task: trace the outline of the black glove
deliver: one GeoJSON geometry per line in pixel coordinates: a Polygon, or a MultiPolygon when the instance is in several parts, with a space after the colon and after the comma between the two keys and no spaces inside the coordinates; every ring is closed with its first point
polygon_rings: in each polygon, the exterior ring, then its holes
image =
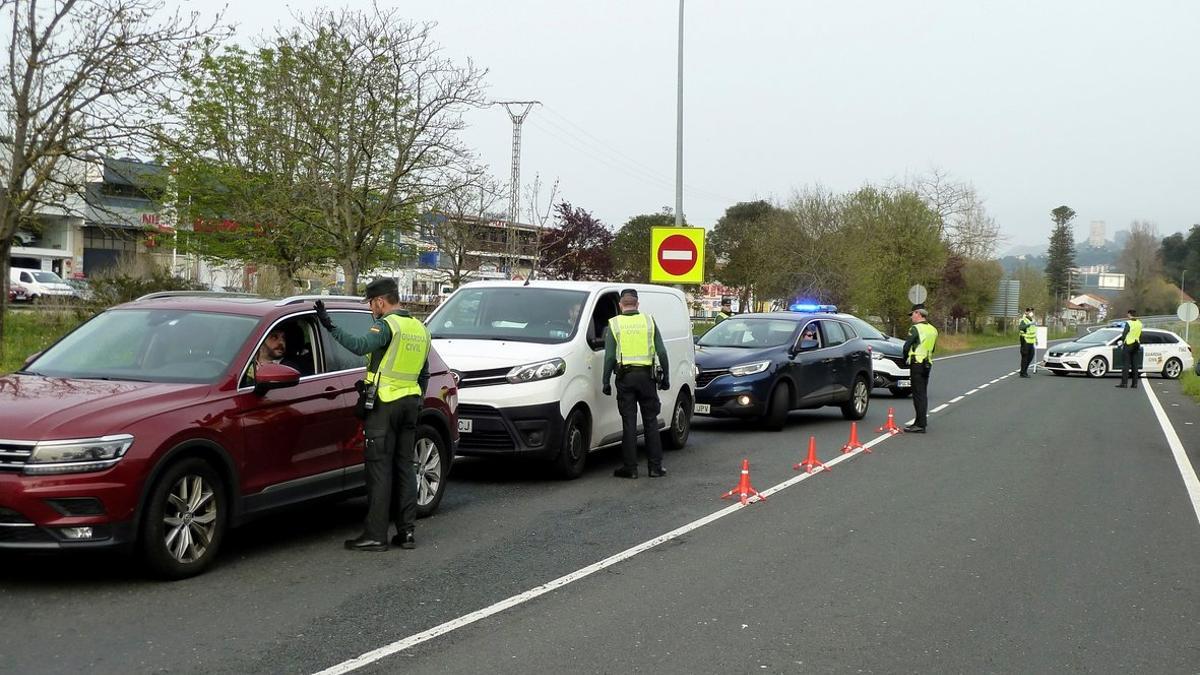
{"type": "Polygon", "coordinates": [[[317,300],[314,304],[318,321],[323,327],[330,331],[334,330],[334,323],[327,312],[323,300],[317,300]]]}
{"type": "Polygon", "coordinates": [[[661,390],[666,391],[670,389],[669,379],[664,378],[659,380],[658,385],[658,389],[661,390]]]}
{"type": "Polygon", "coordinates": [[[610,383],[605,383],[602,388],[602,393],[606,396],[612,396],[612,389],[610,383]]]}

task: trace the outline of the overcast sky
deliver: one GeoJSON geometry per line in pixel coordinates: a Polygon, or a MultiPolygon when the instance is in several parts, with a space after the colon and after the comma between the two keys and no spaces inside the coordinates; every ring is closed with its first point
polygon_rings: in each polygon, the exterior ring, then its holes
{"type": "MultiPolygon", "coordinates": [[[[1077,211],[1076,237],[1086,238],[1091,220],[1106,220],[1109,239],[1135,219],[1155,221],[1161,234],[1185,230],[1200,219],[1200,2],[1193,0],[1059,0],[984,2],[977,0],[687,0],[685,7],[684,211],[690,223],[710,227],[733,202],[761,198],[784,200],[798,187],[818,184],[838,192],[886,182],[936,167],[975,185],[1012,246],[1046,243],[1051,209],[1065,203],[1077,211]]],[[[560,180],[560,196],[617,228],[632,216],[674,205],[677,0],[442,0],[390,3],[413,20],[438,22],[435,36],[449,56],[486,66],[489,96],[497,100],[540,100],[523,127],[522,182],[560,180]]],[[[227,14],[244,40],[288,22],[289,12],[320,6],[370,8],[370,1],[233,0],[227,14]]],[[[509,176],[511,122],[501,108],[468,112],[466,140],[501,181],[509,176]]]]}

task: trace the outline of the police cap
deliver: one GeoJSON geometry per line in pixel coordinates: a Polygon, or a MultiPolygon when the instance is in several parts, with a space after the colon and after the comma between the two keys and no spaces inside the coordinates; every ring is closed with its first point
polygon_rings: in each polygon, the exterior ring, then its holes
{"type": "Polygon", "coordinates": [[[395,280],[389,277],[385,277],[376,279],[368,284],[365,290],[364,300],[369,301],[374,298],[398,293],[398,286],[395,280]]]}
{"type": "Polygon", "coordinates": [[[621,298],[630,297],[637,299],[638,297],[638,293],[636,289],[630,288],[626,288],[621,291],[620,296],[621,298]]]}

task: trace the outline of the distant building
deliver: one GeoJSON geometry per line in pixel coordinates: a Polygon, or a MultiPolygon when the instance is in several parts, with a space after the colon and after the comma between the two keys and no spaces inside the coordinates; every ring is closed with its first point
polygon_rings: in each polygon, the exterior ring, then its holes
{"type": "Polygon", "coordinates": [[[1090,226],[1090,233],[1087,241],[1088,245],[1095,248],[1099,248],[1104,246],[1106,242],[1106,225],[1105,221],[1100,220],[1098,221],[1091,221],[1090,226]]]}

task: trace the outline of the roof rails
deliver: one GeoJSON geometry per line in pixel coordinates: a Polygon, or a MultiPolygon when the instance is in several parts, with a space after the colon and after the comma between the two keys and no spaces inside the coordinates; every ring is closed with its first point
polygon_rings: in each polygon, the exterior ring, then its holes
{"type": "Polygon", "coordinates": [[[238,298],[254,298],[261,297],[255,294],[235,292],[219,291],[207,291],[184,290],[180,291],[162,291],[150,293],[137,298],[135,302],[164,298],[179,297],[238,298]]]}
{"type": "Polygon", "coordinates": [[[285,298],[276,302],[276,306],[284,306],[308,301],[325,300],[352,302],[361,304],[364,299],[360,296],[338,295],[327,295],[310,294],[306,295],[298,295],[285,298]]]}

